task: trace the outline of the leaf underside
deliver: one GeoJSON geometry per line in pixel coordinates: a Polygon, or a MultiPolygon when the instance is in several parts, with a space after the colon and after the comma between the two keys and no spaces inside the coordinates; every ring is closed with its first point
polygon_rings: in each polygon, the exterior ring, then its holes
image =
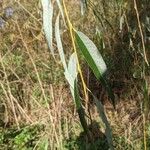
{"type": "Polygon", "coordinates": [[[41,0],[42,5],[43,9],[43,26],[46,38],[49,48],[50,49],[53,56],[54,56],[53,40],[53,29],[52,25],[53,13],[53,6],[51,0],[41,0]]]}
{"type": "Polygon", "coordinates": [[[95,45],[86,35],[81,32],[77,31],[75,31],[75,35],[76,41],[78,45],[79,48],[84,56],[85,59],[95,75],[98,80],[100,80],[107,91],[108,95],[111,100],[112,103],[115,109],[115,106],[114,93],[113,93],[111,88],[107,80],[106,81],[106,76],[105,76],[107,69],[106,65],[100,53],[95,45]]]}

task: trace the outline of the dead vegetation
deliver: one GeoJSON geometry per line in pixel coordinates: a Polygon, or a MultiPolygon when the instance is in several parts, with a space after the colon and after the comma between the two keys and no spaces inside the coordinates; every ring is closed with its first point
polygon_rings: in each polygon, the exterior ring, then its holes
{"type": "MultiPolygon", "coordinates": [[[[56,52],[56,60],[53,59],[47,47],[42,28],[41,5],[38,0],[34,1],[22,0],[24,1],[17,1],[0,0],[0,16],[4,21],[4,26],[1,26],[1,19],[0,22],[0,127],[4,129],[15,127],[19,129],[24,125],[31,125],[40,124],[44,125],[44,131],[40,133],[38,142],[34,146],[36,150],[38,143],[45,138],[48,139],[49,149],[63,149],[67,144],[72,142],[64,143],[69,139],[75,142],[75,137],[80,136],[81,129],[75,109],[72,100],[70,93],[68,91],[68,86],[64,78],[62,67],[56,52]],[[5,11],[7,7],[11,7],[13,11],[11,17],[6,17],[5,11]]],[[[118,101],[117,104],[117,109],[115,112],[106,99],[108,98],[104,95],[104,104],[113,132],[116,149],[124,149],[124,145],[127,145],[127,149],[139,149],[143,148],[143,117],[141,109],[141,105],[144,98],[141,87],[140,86],[142,83],[138,76],[138,70],[142,66],[137,62],[142,59],[134,59],[134,66],[138,69],[130,72],[136,75],[136,79],[131,80],[131,78],[126,76],[125,72],[129,69],[129,65],[125,71],[120,65],[121,64],[125,66],[131,64],[127,64],[119,63],[125,59],[121,57],[123,55],[121,51],[116,52],[122,45],[118,44],[119,40],[114,41],[114,37],[107,31],[108,34],[104,35],[104,40],[106,39],[109,48],[115,48],[110,51],[110,49],[106,49],[106,61],[109,54],[114,58],[113,63],[117,68],[110,67],[110,71],[119,70],[110,76],[110,77],[114,83],[114,89],[118,101]],[[123,88],[117,88],[116,84],[123,82],[123,88]],[[115,45],[111,46],[113,42],[118,43],[115,45]],[[117,83],[115,81],[117,77],[117,83]]],[[[95,24],[94,19],[89,19],[92,13],[91,12],[85,17],[80,17],[80,7],[78,1],[68,1],[67,5],[70,17],[76,27],[85,31],[93,39],[95,32],[95,24]],[[77,10],[74,9],[74,5],[77,5],[77,10]]],[[[70,42],[66,35],[65,39],[66,53],[70,53],[71,49],[70,47],[70,42]]],[[[98,114],[94,111],[94,107],[91,113],[93,118],[98,118],[98,114]]],[[[99,87],[93,87],[98,89],[98,94],[101,98],[101,91],[99,91],[99,87]]],[[[150,132],[148,129],[147,133],[147,137],[149,140],[150,132]]],[[[149,74],[147,73],[146,79],[149,78],[149,74]]],[[[137,57],[137,53],[133,56],[133,57],[137,57]]],[[[149,124],[145,127],[150,128],[149,124]]],[[[112,61],[110,59],[109,65],[112,61]]],[[[150,83],[148,79],[148,86],[150,83]]],[[[98,42],[96,38],[95,42],[98,42]]]]}

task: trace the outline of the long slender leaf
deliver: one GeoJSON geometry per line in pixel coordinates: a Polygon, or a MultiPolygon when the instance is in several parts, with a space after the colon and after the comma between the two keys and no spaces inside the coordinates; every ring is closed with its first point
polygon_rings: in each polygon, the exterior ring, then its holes
{"type": "Polygon", "coordinates": [[[104,108],[100,100],[99,100],[92,94],[97,108],[99,113],[100,117],[105,125],[106,129],[105,130],[105,134],[110,148],[111,150],[115,149],[113,147],[112,137],[112,133],[109,123],[105,114],[104,108]]]}
{"type": "Polygon", "coordinates": [[[93,71],[95,75],[97,78],[98,79],[102,78],[103,74],[105,74],[105,73],[107,69],[106,65],[102,57],[94,43],[84,34],[81,32],[77,31],[76,33],[76,37],[77,43],[85,58],[87,62],[93,71]]]}
{"type": "Polygon", "coordinates": [[[43,9],[43,26],[45,34],[48,44],[49,47],[51,51],[53,56],[54,56],[54,51],[53,44],[52,39],[53,41],[53,30],[52,26],[53,12],[53,6],[51,0],[41,0],[42,5],[43,9]]]}
{"type": "Polygon", "coordinates": [[[114,107],[115,107],[114,95],[106,79],[105,74],[107,70],[106,64],[105,63],[102,57],[94,43],[84,34],[82,32],[76,31],[75,32],[76,41],[86,60],[88,64],[93,71],[93,72],[95,75],[97,79],[101,81],[103,85],[106,89],[108,93],[108,95],[111,100],[114,107]]]}
{"type": "Polygon", "coordinates": [[[72,89],[74,89],[74,82],[77,77],[77,73],[78,75],[77,70],[77,58],[75,53],[73,53],[70,58],[69,61],[67,70],[65,70],[65,73],[64,73],[67,80],[72,89]]]}
{"type": "Polygon", "coordinates": [[[56,0],[58,6],[60,11],[65,25],[66,25],[65,16],[64,18],[63,8],[61,2],[61,0],[56,0]]]}
{"type": "Polygon", "coordinates": [[[77,79],[77,73],[78,75],[77,68],[77,58],[75,53],[73,53],[70,57],[67,69],[66,68],[64,75],[65,73],[65,77],[68,82],[70,86],[70,90],[74,100],[75,100],[74,89],[75,80],[77,79]]]}
{"type": "Polygon", "coordinates": [[[73,97],[77,110],[80,120],[81,124],[83,128],[86,133],[88,132],[87,122],[86,122],[84,109],[83,109],[80,97],[78,88],[77,83],[77,58],[75,53],[74,52],[71,56],[69,61],[67,70],[65,72],[65,76],[70,86],[71,93],[73,97]]]}
{"type": "Polygon", "coordinates": [[[64,70],[68,69],[67,68],[67,65],[66,64],[64,52],[61,40],[60,33],[59,20],[59,15],[58,15],[56,20],[55,27],[55,36],[57,44],[58,50],[62,64],[63,64],[64,70]]]}
{"type": "Polygon", "coordinates": [[[75,80],[74,85],[74,96],[77,109],[78,114],[80,119],[81,124],[86,134],[88,133],[88,128],[87,123],[85,117],[85,112],[83,108],[81,103],[81,99],[79,93],[78,85],[77,84],[77,80],[75,80]]]}

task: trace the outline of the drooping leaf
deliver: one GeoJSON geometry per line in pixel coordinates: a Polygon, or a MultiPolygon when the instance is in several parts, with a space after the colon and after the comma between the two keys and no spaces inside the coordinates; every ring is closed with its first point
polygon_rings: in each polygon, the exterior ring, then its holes
{"type": "Polygon", "coordinates": [[[54,56],[53,41],[52,43],[53,37],[53,29],[52,25],[53,13],[53,6],[51,0],[41,0],[42,5],[43,9],[43,26],[45,34],[48,44],[49,47],[51,51],[53,56],[54,56]]]}
{"type": "Polygon", "coordinates": [[[76,31],[75,34],[76,32],[76,37],[77,43],[85,58],[87,62],[93,71],[95,75],[97,78],[98,79],[102,78],[103,74],[105,74],[105,73],[107,69],[106,65],[102,57],[94,43],[84,34],[82,32],[76,31]]]}
{"type": "Polygon", "coordinates": [[[104,108],[100,100],[96,99],[98,98],[96,97],[92,94],[97,108],[99,113],[100,117],[105,125],[105,134],[107,139],[108,145],[109,143],[110,150],[111,150],[115,149],[113,147],[112,133],[111,128],[108,121],[106,116],[105,113],[104,108]]]}
{"type": "Polygon", "coordinates": [[[69,60],[68,67],[65,71],[65,77],[67,80],[70,86],[71,93],[75,103],[77,110],[80,120],[82,126],[85,132],[87,133],[88,129],[87,127],[87,123],[85,118],[85,114],[84,110],[82,106],[81,99],[79,93],[77,82],[77,73],[78,75],[77,68],[77,58],[75,53],[73,53],[70,58],[69,60]]]}
{"type": "Polygon", "coordinates": [[[58,6],[60,11],[65,25],[66,25],[65,16],[64,18],[63,8],[61,2],[61,0],[56,0],[58,6]]]}
{"type": "Polygon", "coordinates": [[[114,95],[106,79],[105,74],[107,70],[106,64],[105,63],[102,57],[94,43],[84,34],[82,32],[76,31],[75,30],[75,35],[76,41],[78,45],[78,46],[85,58],[85,59],[95,75],[97,79],[101,81],[103,85],[106,89],[108,93],[108,95],[111,100],[114,107],[115,107],[114,95]]]}
{"type": "Polygon", "coordinates": [[[70,57],[68,64],[68,67],[66,71],[65,69],[65,73],[64,73],[66,78],[68,82],[72,89],[73,88],[74,90],[74,82],[77,77],[78,72],[77,71],[77,58],[75,53],[73,53],[70,57]]]}
{"type": "Polygon", "coordinates": [[[68,68],[65,70],[64,75],[65,73],[65,77],[68,82],[70,86],[71,93],[74,99],[74,84],[75,80],[77,77],[77,59],[75,53],[73,53],[70,57],[68,65],[68,68]]]}
{"type": "Polygon", "coordinates": [[[74,83],[74,99],[76,106],[80,121],[81,124],[86,134],[88,133],[88,128],[87,123],[85,117],[85,112],[82,106],[81,99],[79,93],[78,85],[77,84],[77,80],[75,80],[74,83]]]}
{"type": "Polygon", "coordinates": [[[70,73],[73,79],[75,80],[77,77],[78,72],[77,67],[77,57],[75,53],[73,53],[70,58],[69,62],[68,63],[68,70],[70,73]]]}
{"type": "Polygon", "coordinates": [[[64,52],[61,39],[60,33],[59,20],[59,15],[58,15],[56,20],[55,27],[55,35],[57,46],[61,61],[63,65],[65,71],[67,69],[67,65],[66,64],[64,52]]]}

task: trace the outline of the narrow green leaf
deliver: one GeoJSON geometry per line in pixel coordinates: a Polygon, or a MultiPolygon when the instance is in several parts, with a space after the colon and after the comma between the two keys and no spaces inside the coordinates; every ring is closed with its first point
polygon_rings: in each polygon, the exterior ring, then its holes
{"type": "Polygon", "coordinates": [[[75,80],[74,85],[74,97],[77,110],[81,124],[86,134],[87,132],[88,134],[88,128],[87,123],[85,117],[85,112],[83,108],[81,103],[81,99],[79,93],[78,85],[77,84],[77,80],[75,80]]]}
{"type": "Polygon", "coordinates": [[[54,56],[53,41],[52,43],[53,37],[53,29],[52,25],[53,11],[53,6],[51,0],[41,0],[42,5],[43,9],[43,26],[46,38],[47,39],[48,45],[51,51],[53,56],[54,56]]]}
{"type": "Polygon", "coordinates": [[[100,100],[99,100],[92,94],[97,108],[99,113],[100,117],[105,125],[106,129],[105,130],[105,134],[110,148],[111,150],[115,149],[113,147],[112,133],[109,123],[105,114],[104,108],[100,100]]]}
{"type": "Polygon", "coordinates": [[[88,131],[87,123],[85,117],[85,113],[81,103],[81,101],[78,88],[77,83],[77,73],[78,75],[77,68],[77,58],[75,53],[73,53],[70,58],[69,60],[68,67],[65,71],[65,77],[67,80],[70,86],[71,93],[73,97],[77,110],[81,124],[85,132],[87,133],[88,131]]]}
{"type": "Polygon", "coordinates": [[[97,78],[98,79],[102,78],[102,75],[105,74],[105,73],[107,69],[106,65],[102,57],[94,43],[84,34],[81,32],[77,31],[76,33],[76,37],[77,43],[85,58],[87,62],[93,71],[95,75],[97,78]]]}
{"type": "Polygon", "coordinates": [[[95,75],[97,79],[101,81],[103,85],[106,89],[108,93],[109,97],[112,101],[113,106],[115,107],[114,95],[105,77],[105,72],[106,74],[107,69],[106,65],[102,57],[94,43],[84,34],[82,32],[76,31],[75,32],[76,41],[85,58],[85,59],[95,75]]]}
{"type": "Polygon", "coordinates": [[[66,64],[64,52],[61,39],[60,34],[59,20],[59,15],[58,15],[56,20],[55,27],[55,36],[57,44],[58,50],[62,64],[63,64],[64,70],[68,69],[67,68],[67,65],[66,64]]]}

